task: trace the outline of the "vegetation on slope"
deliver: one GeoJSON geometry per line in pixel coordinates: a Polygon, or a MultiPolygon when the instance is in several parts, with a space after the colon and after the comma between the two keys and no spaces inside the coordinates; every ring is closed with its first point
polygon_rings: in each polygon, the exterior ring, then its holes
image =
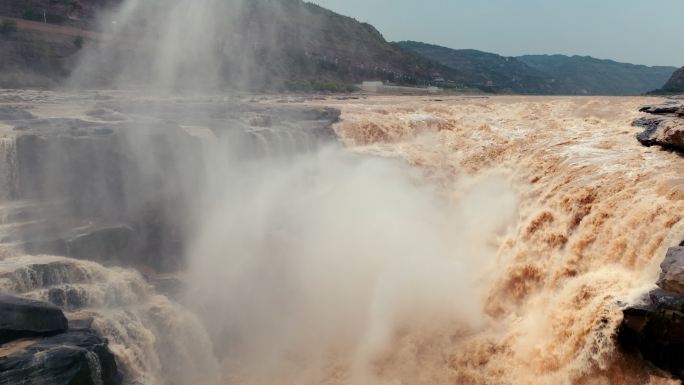
{"type": "MultiPolygon", "coordinates": [[[[658,88],[665,83],[675,69],[671,67],[647,67],[577,56],[526,56],[514,58],[473,50],[457,50],[416,42],[390,43],[372,26],[301,0],[244,0],[236,15],[228,13],[217,34],[225,51],[219,62],[220,78],[216,84],[221,87],[257,90],[346,92],[355,89],[353,85],[366,80],[379,80],[398,85],[436,85],[455,88],[477,88],[487,92],[531,94],[604,94],[608,95],[639,94],[658,88]]],[[[16,25],[6,19],[0,26],[0,87],[50,87],[58,84],[69,76],[78,60],[78,54],[89,42],[67,35],[60,35],[16,25]]],[[[119,4],[123,0],[5,0],[0,3],[0,17],[34,21],[84,30],[97,30],[96,13],[119,4]]],[[[117,79],[115,70],[126,67],[132,51],[154,55],[155,49],[137,49],[143,44],[155,44],[154,39],[145,41],[143,31],[146,24],[156,21],[141,14],[136,26],[127,37],[126,46],[115,48],[110,60],[104,61],[99,80],[117,79]]],[[[146,79],[143,69],[139,78],[146,79]]]]}
{"type": "MultiPolygon", "coordinates": [[[[428,85],[435,76],[455,78],[456,71],[426,59],[389,42],[372,26],[338,14],[316,5],[298,0],[251,0],[243,3],[238,15],[227,15],[224,34],[228,49],[220,64],[223,86],[265,90],[330,91],[336,92],[353,90],[353,84],[366,80],[377,80],[404,85],[428,85]]],[[[55,37],[35,32],[21,31],[0,35],[0,45],[11,54],[0,57],[0,69],[11,69],[13,86],[21,84],[25,74],[20,73],[22,68],[33,77],[39,74],[49,78],[51,82],[31,81],[24,85],[35,86],[39,83],[50,85],[66,77],[73,68],[75,50],[69,45],[55,44],[55,37]],[[47,45],[50,49],[36,50],[35,45],[47,45]],[[48,65],[32,65],[31,59],[48,65]]],[[[0,4],[0,16],[39,21],[87,29],[96,29],[95,13],[121,0],[9,0],[0,4]]],[[[464,86],[465,84],[450,82],[448,86],[464,86]]],[[[8,82],[0,80],[0,86],[9,86],[8,82]]],[[[152,19],[142,23],[154,23],[152,19]]]]}
{"type": "Polygon", "coordinates": [[[50,88],[58,85],[69,73],[75,62],[76,54],[80,49],[82,41],[72,36],[57,36],[18,29],[16,21],[5,19],[0,19],[0,79],[0,87],[11,88],[50,88]]]}
{"type": "Polygon", "coordinates": [[[656,94],[679,94],[684,93],[684,67],[677,70],[663,87],[656,91],[653,92],[656,94]]]}
{"type": "Polygon", "coordinates": [[[296,0],[255,0],[248,3],[234,29],[246,38],[234,42],[233,50],[241,53],[240,57],[226,59],[227,68],[238,68],[250,56],[255,63],[267,63],[267,65],[253,66],[247,75],[234,70],[239,78],[250,77],[251,83],[261,87],[277,84],[305,83],[309,82],[358,83],[364,80],[378,80],[405,85],[427,85],[437,73],[451,78],[457,72],[387,42],[378,30],[369,24],[359,22],[352,18],[340,15],[317,5],[296,0]]]}
{"type": "Polygon", "coordinates": [[[474,85],[482,89],[498,92],[529,94],[544,94],[553,93],[553,82],[546,78],[545,74],[531,68],[524,63],[512,57],[505,57],[495,54],[469,49],[457,50],[430,44],[411,41],[404,41],[396,44],[405,49],[413,51],[427,58],[434,60],[459,72],[461,82],[474,85]]]}
{"type": "Polygon", "coordinates": [[[555,93],[570,94],[616,95],[635,95],[642,94],[659,87],[666,82],[675,70],[674,67],[657,66],[653,67],[616,62],[611,60],[601,60],[586,56],[542,55],[529,55],[516,58],[524,63],[556,80],[558,87],[555,93]]]}
{"type": "Polygon", "coordinates": [[[490,87],[495,91],[529,94],[610,95],[632,95],[641,94],[659,87],[672,75],[675,67],[652,67],[622,63],[609,60],[602,60],[589,57],[556,55],[530,55],[518,57],[506,57],[474,50],[458,50],[417,42],[400,42],[401,46],[459,71],[465,76],[465,82],[482,87],[490,87]]]}
{"type": "Polygon", "coordinates": [[[122,0],[4,0],[0,2],[0,16],[12,18],[45,22],[51,24],[64,25],[88,29],[96,29],[95,18],[96,14],[106,8],[119,3],[122,0]]]}

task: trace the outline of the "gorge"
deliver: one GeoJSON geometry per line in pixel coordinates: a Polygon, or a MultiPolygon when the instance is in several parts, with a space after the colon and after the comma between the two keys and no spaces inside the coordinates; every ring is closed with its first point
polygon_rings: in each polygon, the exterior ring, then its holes
{"type": "MultiPolygon", "coordinates": [[[[127,0],[102,15],[96,28],[104,37],[84,44],[62,90],[0,89],[0,385],[19,385],[436,384],[673,384],[681,382],[680,335],[682,303],[680,245],[684,239],[684,196],[681,100],[646,97],[497,96],[451,92],[421,95],[315,94],[268,94],[224,89],[226,79],[249,83],[273,81],[265,63],[273,64],[263,42],[278,43],[296,36],[315,46],[314,34],[239,21],[233,11],[300,10],[304,21],[310,11],[358,37],[356,49],[375,48],[356,65],[370,73],[427,80],[431,75],[426,63],[412,56],[407,68],[397,47],[388,44],[372,27],[337,18],[320,7],[284,0],[279,8],[258,8],[272,2],[127,0]],[[378,59],[385,64],[369,70],[378,59]]],[[[344,71],[344,79],[357,80],[354,73],[344,71]]]]}
{"type": "Polygon", "coordinates": [[[629,126],[648,99],[623,98],[451,97],[437,101],[418,97],[395,97],[307,99],[274,97],[249,100],[217,98],[164,98],[100,91],[88,97],[38,91],[5,91],[2,98],[5,164],[3,218],[3,259],[0,263],[3,292],[54,303],[63,309],[71,325],[86,325],[107,339],[125,383],[272,383],[361,383],[395,381],[418,383],[668,383],[667,377],[620,349],[615,339],[625,306],[653,288],[665,250],[683,239],[678,158],[656,147],[643,147],[633,138],[639,128],[629,126]],[[98,170],[107,166],[107,179],[85,174],[76,158],[98,170]],[[42,158],[22,156],[22,141],[42,158]],[[24,255],[29,254],[57,254],[71,258],[24,255]],[[133,127],[136,140],[125,139],[133,127]]]}

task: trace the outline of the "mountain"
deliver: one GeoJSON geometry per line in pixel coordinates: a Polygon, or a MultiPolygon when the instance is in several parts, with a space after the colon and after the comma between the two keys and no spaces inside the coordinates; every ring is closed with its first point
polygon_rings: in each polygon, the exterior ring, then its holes
{"type": "Polygon", "coordinates": [[[460,72],[463,82],[497,92],[510,92],[527,94],[614,95],[633,95],[645,93],[656,88],[665,83],[675,70],[675,67],[652,67],[622,63],[609,60],[601,60],[589,57],[554,55],[530,55],[518,57],[509,57],[473,50],[459,50],[416,42],[406,41],[398,43],[401,47],[408,49],[460,72]]]}
{"type": "Polygon", "coordinates": [[[675,67],[647,67],[577,56],[535,56],[509,57],[473,50],[457,50],[416,42],[390,43],[372,26],[301,0],[204,0],[200,2],[173,0],[2,0],[0,9],[0,87],[55,87],[71,77],[90,86],[108,87],[129,84],[146,87],[161,77],[160,83],[167,84],[173,79],[172,87],[201,86],[200,80],[220,89],[232,88],[271,91],[348,91],[354,89],[353,84],[366,80],[379,80],[400,85],[434,85],[459,89],[474,88],[488,92],[530,94],[604,94],[609,95],[640,94],[657,88],[667,82],[675,67]],[[110,18],[98,25],[96,16],[122,3],[126,4],[124,13],[105,12],[110,18]],[[85,66],[81,57],[94,58],[85,66]]]}
{"type": "Polygon", "coordinates": [[[684,93],[684,66],[676,71],[665,85],[657,91],[653,92],[658,94],[667,93],[684,93]]]}
{"type": "Polygon", "coordinates": [[[75,65],[77,57],[88,35],[85,31],[95,29],[95,15],[119,1],[115,0],[75,0],[65,1],[43,0],[1,0],[0,5],[0,67],[0,87],[9,88],[49,88],[57,86],[68,76],[75,65]]]}
{"type": "Polygon", "coordinates": [[[433,60],[457,71],[461,82],[474,85],[482,89],[497,92],[503,92],[527,94],[544,94],[553,93],[554,87],[553,81],[549,80],[545,74],[532,68],[519,60],[515,58],[469,49],[458,50],[414,41],[404,41],[396,43],[401,47],[433,60]]]}
{"type": "Polygon", "coordinates": [[[636,95],[645,93],[656,88],[665,83],[676,69],[675,67],[657,66],[653,67],[616,62],[611,60],[603,60],[585,56],[545,55],[527,55],[516,58],[532,68],[545,74],[558,83],[557,93],[603,95],[636,95]]]}
{"type": "Polygon", "coordinates": [[[0,16],[11,18],[22,19],[81,28],[86,29],[93,29],[97,27],[94,22],[96,14],[113,5],[119,4],[121,0],[7,0],[2,0],[0,3],[0,16]]]}
{"type": "MultiPolygon", "coordinates": [[[[234,48],[244,56],[237,60],[244,63],[245,55],[255,57],[265,56],[265,60],[257,60],[268,65],[252,66],[250,73],[244,74],[237,73],[239,77],[250,76],[252,82],[262,87],[281,82],[297,87],[319,81],[354,83],[372,79],[407,85],[424,85],[429,83],[436,72],[450,77],[454,71],[387,42],[379,31],[369,24],[359,22],[353,18],[340,15],[317,5],[296,0],[252,0],[237,25],[236,32],[247,38],[234,41],[234,48]],[[255,36],[260,50],[253,50],[255,36]],[[268,32],[262,29],[268,25],[268,32]]],[[[239,67],[239,63],[234,64],[229,61],[228,66],[232,68],[239,67]]]]}
{"type": "MultiPolygon", "coordinates": [[[[455,79],[460,78],[457,72],[389,42],[371,25],[300,0],[251,0],[244,2],[217,1],[201,3],[219,4],[216,25],[208,36],[221,42],[226,52],[217,60],[222,77],[215,83],[222,87],[236,87],[257,90],[351,90],[352,84],[367,80],[380,80],[401,85],[428,85],[436,75],[449,79],[447,86],[467,86],[455,79]],[[241,3],[238,8],[227,9],[229,3],[241,3]]],[[[76,65],[84,40],[77,31],[96,29],[95,14],[118,4],[121,0],[6,0],[0,3],[0,18],[5,17],[0,27],[0,86],[8,87],[37,86],[54,86],[70,76],[76,65]],[[61,28],[45,32],[43,26],[61,28]]],[[[165,13],[175,2],[145,1],[126,4],[140,13],[134,17],[123,45],[107,45],[108,37],[92,42],[85,36],[85,44],[99,45],[111,51],[99,64],[100,83],[120,77],[116,71],[130,67],[130,62],[149,63],[158,60],[159,39],[151,38],[150,30],[166,32],[165,13]],[[142,57],[132,59],[136,53],[142,57]]],[[[173,19],[178,25],[172,26],[190,35],[197,26],[188,21],[173,19]]],[[[196,62],[186,67],[192,71],[202,71],[196,62]]],[[[147,77],[141,65],[141,80],[147,77]]],[[[184,78],[187,73],[177,75],[184,78]]]]}

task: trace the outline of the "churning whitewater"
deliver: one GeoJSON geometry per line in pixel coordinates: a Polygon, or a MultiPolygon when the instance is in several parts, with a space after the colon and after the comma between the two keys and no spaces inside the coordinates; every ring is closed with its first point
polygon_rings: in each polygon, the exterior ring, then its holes
{"type": "MultiPolygon", "coordinates": [[[[659,149],[642,147],[632,138],[637,130],[629,124],[639,116],[638,107],[647,100],[636,98],[551,98],[498,97],[492,98],[460,98],[436,102],[421,98],[375,98],[365,103],[341,105],[344,120],[336,129],[343,141],[357,152],[387,157],[399,157],[426,170],[428,177],[448,195],[458,200],[458,190],[452,186],[455,180],[505,172],[518,200],[516,224],[499,241],[493,268],[478,281],[487,293],[483,304],[485,316],[482,327],[462,334],[447,327],[440,336],[442,344],[398,338],[396,352],[411,348],[420,357],[428,356],[422,349],[440,356],[441,363],[417,367],[407,373],[422,373],[417,381],[486,384],[612,383],[619,384],[668,383],[664,378],[650,376],[642,364],[631,362],[616,350],[614,337],[622,316],[619,308],[652,288],[665,249],[678,244],[684,236],[681,169],[677,158],[659,149]]],[[[399,355],[393,354],[384,367],[406,368],[399,355]]]]}
{"type": "MultiPolygon", "coordinates": [[[[615,340],[623,309],[653,287],[664,250],[684,240],[684,165],[672,154],[637,144],[631,124],[645,98],[405,96],[313,99],[269,96],[211,94],[229,72],[233,84],[262,82],[256,57],[238,54],[248,49],[260,52],[239,29],[235,10],[249,5],[238,0],[164,1],[128,0],[102,20],[103,39],[86,47],[71,80],[72,86],[108,86],[119,91],[1,91],[0,128],[0,291],[54,303],[63,309],[71,325],[86,325],[106,339],[127,385],[394,385],[675,384],[619,350],[615,340]],[[176,90],[196,90],[203,96],[171,95],[176,90]]],[[[21,340],[0,347],[0,358],[27,347],[21,340]]],[[[88,357],[91,374],[103,369],[98,357],[88,357]]]]}
{"type": "MultiPolygon", "coordinates": [[[[359,101],[311,101],[311,107],[332,106],[343,110],[335,131],[344,145],[291,146],[291,151],[268,152],[292,142],[291,135],[271,135],[256,158],[237,160],[229,155],[235,151],[218,137],[202,136],[206,181],[190,200],[187,220],[196,226],[189,234],[184,290],[172,299],[157,293],[146,278],[136,271],[61,257],[23,256],[6,244],[0,268],[2,290],[56,303],[74,320],[93,318],[93,327],[108,340],[129,384],[436,384],[618,384],[669,383],[646,366],[619,353],[614,338],[624,306],[652,287],[663,250],[684,238],[682,219],[684,190],[675,156],[665,152],[637,145],[630,124],[643,100],[636,98],[450,98],[434,101],[418,97],[373,97],[359,101]]],[[[32,113],[73,114],[83,109],[46,93],[47,100],[32,113]]],[[[9,235],[18,224],[3,216],[3,232],[9,235]]],[[[191,170],[177,170],[186,181],[196,181],[191,170]]],[[[7,144],[0,155],[11,159],[16,151],[7,144]]],[[[7,169],[1,177],[10,181],[17,172],[7,169]]],[[[258,104],[269,106],[278,99],[265,99],[258,104]]]]}

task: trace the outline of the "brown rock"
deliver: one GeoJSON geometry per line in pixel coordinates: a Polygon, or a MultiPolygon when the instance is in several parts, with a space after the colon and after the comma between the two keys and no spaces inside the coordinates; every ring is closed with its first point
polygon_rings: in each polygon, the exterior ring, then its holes
{"type": "Polygon", "coordinates": [[[668,250],[665,258],[661,265],[661,274],[659,279],[657,285],[663,289],[670,292],[684,295],[684,247],[673,247],[668,250]]]}
{"type": "Polygon", "coordinates": [[[665,148],[672,149],[679,151],[684,151],[684,119],[668,117],[662,118],[645,118],[637,120],[634,125],[645,128],[645,130],[637,135],[637,140],[645,146],[659,145],[665,148]]]}

